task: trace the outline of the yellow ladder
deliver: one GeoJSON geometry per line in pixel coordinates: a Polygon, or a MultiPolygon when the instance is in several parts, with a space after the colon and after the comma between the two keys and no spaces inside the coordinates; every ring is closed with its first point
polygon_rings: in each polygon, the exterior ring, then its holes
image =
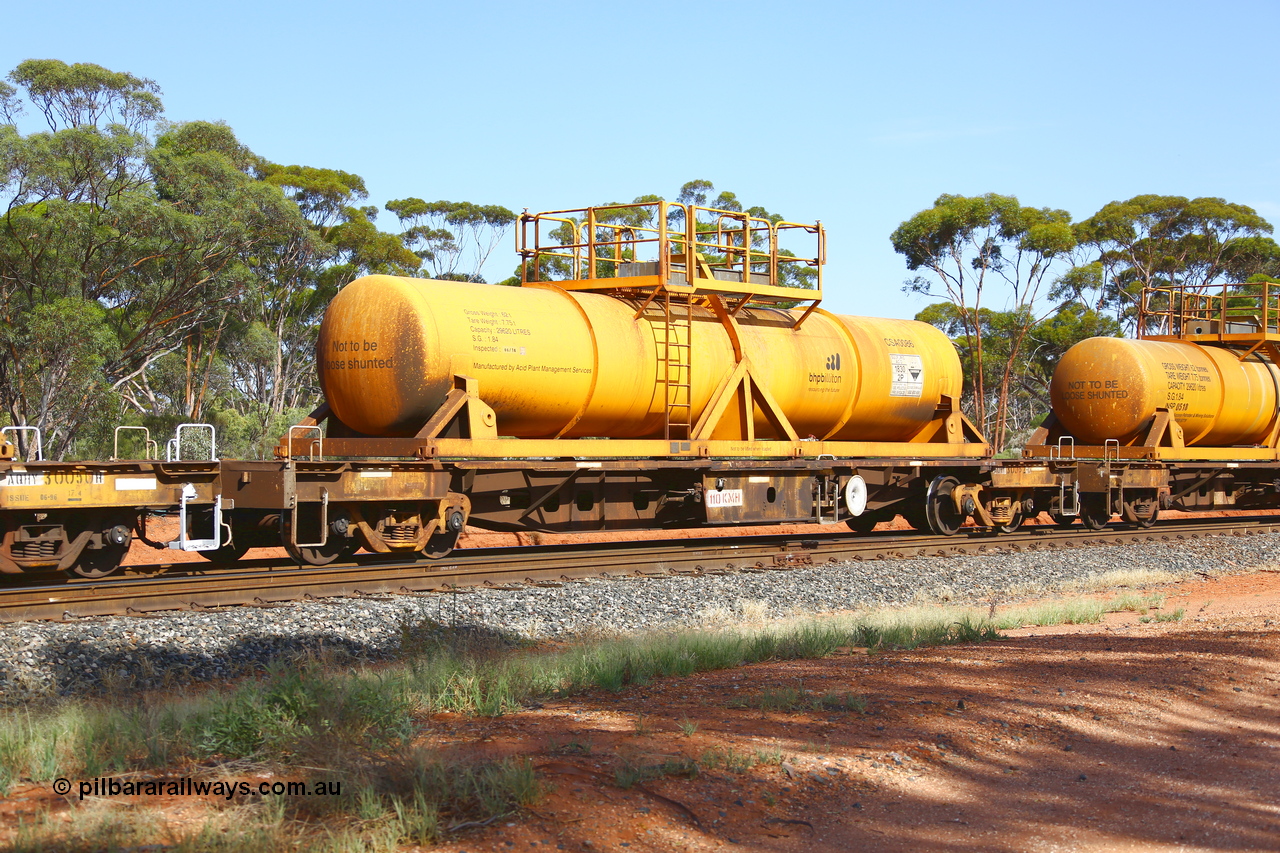
{"type": "Polygon", "coordinates": [[[691,356],[692,300],[688,295],[675,294],[675,300],[670,290],[664,290],[663,297],[664,332],[659,357],[663,367],[662,375],[665,388],[665,410],[664,437],[668,440],[689,440],[692,431],[691,356]]]}

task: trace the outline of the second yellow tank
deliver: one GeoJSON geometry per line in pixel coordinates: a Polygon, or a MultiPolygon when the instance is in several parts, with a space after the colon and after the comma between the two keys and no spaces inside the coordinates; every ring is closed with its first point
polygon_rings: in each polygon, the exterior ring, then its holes
{"type": "Polygon", "coordinates": [[[1081,341],[1066,352],[1055,370],[1050,389],[1052,408],[1060,421],[1081,443],[1100,444],[1112,438],[1123,444],[1138,438],[1152,423],[1157,408],[1167,409],[1183,429],[1185,445],[1214,446],[1256,445],[1265,441],[1276,421],[1280,369],[1256,354],[1243,361],[1231,350],[1178,341],[1132,340],[1100,337],[1081,341]]]}

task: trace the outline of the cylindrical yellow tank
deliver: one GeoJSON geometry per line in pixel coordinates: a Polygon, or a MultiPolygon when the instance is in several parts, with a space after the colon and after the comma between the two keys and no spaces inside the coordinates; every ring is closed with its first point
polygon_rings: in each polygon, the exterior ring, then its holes
{"type": "Polygon", "coordinates": [[[1100,337],[1081,341],[1066,352],[1054,372],[1050,392],[1052,408],[1060,421],[1081,443],[1099,444],[1110,438],[1126,444],[1149,428],[1157,408],[1167,408],[1183,429],[1185,445],[1216,446],[1252,445],[1264,442],[1276,420],[1280,369],[1256,356],[1241,362],[1233,351],[1185,342],[1137,340],[1100,337]]]}
{"type": "MultiPolygon", "coordinates": [[[[479,396],[497,412],[499,434],[521,437],[661,437],[666,403],[662,314],[652,307],[637,320],[637,305],[598,294],[569,292],[553,287],[508,287],[369,275],[346,286],[330,304],[320,330],[317,355],[320,382],[334,414],[347,426],[371,436],[412,436],[443,402],[457,373],[479,379],[479,396]]],[[[801,437],[907,441],[931,420],[942,395],[959,396],[962,379],[957,352],[944,334],[926,323],[838,316],[817,310],[795,331],[796,311],[745,309],[737,315],[743,351],[753,365],[756,380],[768,389],[801,437]]],[[[732,342],[724,326],[707,310],[695,307],[689,342],[693,423],[735,365],[732,342]]],[[[773,430],[757,411],[757,438],[773,437],[773,430]]],[[[683,349],[672,346],[672,361],[679,362],[683,349]]]]}

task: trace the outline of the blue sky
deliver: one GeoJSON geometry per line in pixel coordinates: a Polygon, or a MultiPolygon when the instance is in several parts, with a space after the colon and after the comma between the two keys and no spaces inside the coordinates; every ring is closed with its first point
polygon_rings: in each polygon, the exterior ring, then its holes
{"type": "MultiPolygon", "coordinates": [[[[408,195],[544,210],[621,200],[652,192],[673,197],[682,183],[699,177],[795,220],[822,219],[828,230],[825,307],[842,313],[910,317],[927,302],[900,291],[908,270],[888,242],[893,228],[943,194],[1014,193],[1024,204],[1064,208],[1080,220],[1110,201],[1144,193],[1218,196],[1251,206],[1280,225],[1280,188],[1274,40],[1280,25],[1280,3],[1231,0],[1216,2],[941,3],[729,2],[555,3],[244,2],[200,3],[46,1],[5,10],[0,74],[29,57],[93,63],[156,80],[171,120],[224,120],[253,151],[274,161],[343,169],[365,177],[373,204],[408,195]]],[[[516,262],[512,250],[500,246],[485,274],[504,278],[516,262]]],[[[379,224],[394,230],[395,219],[385,212],[379,224]]]]}

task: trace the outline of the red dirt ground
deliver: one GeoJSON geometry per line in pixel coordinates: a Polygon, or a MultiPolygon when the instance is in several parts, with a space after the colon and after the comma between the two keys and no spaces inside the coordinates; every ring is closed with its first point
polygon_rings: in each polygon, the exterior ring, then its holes
{"type": "Polygon", "coordinates": [[[871,655],[856,650],[822,661],[769,663],[669,680],[616,695],[594,694],[492,721],[439,718],[437,741],[473,751],[533,756],[556,787],[532,814],[446,845],[445,851],[532,849],[609,850],[1145,851],[1280,850],[1280,573],[1272,571],[1173,585],[1163,611],[1186,610],[1182,621],[1140,623],[1137,613],[1113,614],[1101,625],[1016,630],[1001,642],[871,655]],[[645,784],[655,796],[611,784],[619,761],[650,765],[715,749],[783,754],[782,765],[762,764],[748,771],[712,770],[692,779],[664,777],[645,784]],[[866,712],[761,711],[738,702],[765,689],[801,686],[809,696],[849,692],[867,698],[866,712]]]}
{"type": "MultiPolygon", "coordinates": [[[[660,681],[616,694],[594,692],[492,720],[441,714],[430,721],[426,743],[475,756],[529,756],[549,790],[527,813],[455,835],[440,851],[775,851],[1181,851],[1280,850],[1280,573],[1275,570],[1172,585],[1162,612],[1186,611],[1181,621],[1141,623],[1137,614],[1112,614],[1100,625],[1015,630],[1004,641],[871,655],[852,648],[825,660],[769,663],[660,681]],[[708,767],[694,778],[667,774],[626,790],[615,785],[617,767],[702,758],[712,751],[746,758],[751,767],[708,767]],[[749,701],[766,689],[801,688],[807,697],[849,693],[866,699],[866,710],[762,711],[749,701]]],[[[0,844],[18,816],[61,804],[45,787],[19,787],[0,810],[0,844]]],[[[190,822],[192,801],[164,803],[169,819],[190,822]]]]}

